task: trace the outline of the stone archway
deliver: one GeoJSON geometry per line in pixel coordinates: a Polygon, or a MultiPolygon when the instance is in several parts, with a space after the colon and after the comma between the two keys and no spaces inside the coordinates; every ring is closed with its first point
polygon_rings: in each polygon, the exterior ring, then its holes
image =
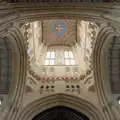
{"type": "MultiPolygon", "coordinates": [[[[29,4],[27,5],[19,4],[9,5],[9,7],[5,6],[4,7],[5,3],[4,2],[2,9],[4,14],[1,14],[1,16],[2,20],[0,21],[1,25],[1,31],[6,29],[9,23],[11,28],[13,22],[15,21],[19,23],[19,21],[24,23],[25,22],[45,19],[62,18],[73,18],[77,19],[94,20],[98,22],[101,22],[106,21],[104,22],[109,22],[114,25],[116,25],[116,28],[118,28],[117,25],[119,23],[119,19],[116,19],[111,13],[115,15],[113,10],[119,9],[120,8],[115,5],[107,5],[107,4],[103,6],[104,5],[90,5],[90,7],[87,3],[83,8],[83,5],[71,5],[73,6],[67,5],[61,5],[63,6],[57,5],[38,5],[40,4],[33,5],[29,4]],[[5,7],[8,8],[8,13],[6,11],[5,7]],[[11,13],[9,12],[10,10],[14,10],[11,13]],[[113,7],[111,10],[111,6],[113,7]],[[9,19],[9,17],[10,17],[12,19],[9,19]],[[12,17],[9,16],[14,16],[12,17]]],[[[20,54],[20,61],[22,61],[21,63],[19,81],[20,85],[16,91],[14,95],[16,99],[14,99],[15,101],[14,107],[12,108],[12,105],[10,105],[11,110],[9,112],[8,119],[14,120],[17,117],[15,117],[18,111],[19,106],[21,102],[21,98],[19,99],[18,100],[19,95],[22,96],[22,92],[24,91],[25,79],[25,70],[26,64],[25,55],[24,43],[21,40],[21,38],[18,38],[20,39],[16,42],[19,44],[15,45],[19,48],[20,54]],[[22,45],[20,44],[19,43],[20,40],[22,42],[22,45]],[[24,69],[21,68],[23,67],[24,69]]],[[[96,81],[98,89],[99,90],[103,91],[103,89],[101,87],[102,85],[100,81],[101,80],[100,78],[98,83],[97,79],[98,79],[96,76],[96,81]]],[[[16,34],[15,37],[13,34],[11,37],[17,40],[18,36],[15,32],[12,32],[16,34]]],[[[95,57],[97,58],[98,51],[97,53],[95,50],[95,57]]],[[[100,71],[97,69],[95,69],[95,73],[100,71]]],[[[102,92],[98,94],[100,96],[104,93],[102,92]]],[[[96,65],[96,67],[97,67],[99,68],[100,67],[96,65]]],[[[119,18],[118,13],[117,16],[118,16],[117,18],[119,18]]],[[[111,115],[109,113],[109,115],[105,115],[107,116],[111,115]]],[[[103,99],[102,99],[103,102],[105,100],[103,99]]],[[[98,46],[97,44],[96,47],[98,46]]],[[[6,32],[5,30],[4,32],[6,32]]],[[[104,96],[102,97],[104,98],[104,96]]],[[[105,113],[107,114],[107,112],[105,113]]]]}
{"type": "Polygon", "coordinates": [[[84,114],[86,117],[87,115],[90,120],[104,120],[104,119],[101,113],[96,107],[84,100],[74,96],[74,97],[70,95],[62,94],[53,94],[55,95],[51,95],[37,100],[33,102],[28,105],[25,106],[20,110],[16,119],[19,120],[31,120],[38,114],[46,110],[57,106],[61,106],[68,107],[77,111],[84,114]]]}
{"type": "Polygon", "coordinates": [[[112,103],[111,101],[112,97],[109,89],[109,85],[110,85],[108,81],[107,60],[107,52],[110,44],[116,35],[117,37],[119,33],[117,33],[114,29],[109,26],[104,26],[100,31],[96,40],[95,47],[93,53],[93,60],[94,64],[93,68],[95,75],[94,73],[95,77],[95,81],[96,85],[97,93],[99,97],[100,104],[103,106],[103,110],[105,114],[104,114],[107,119],[108,116],[109,120],[114,120],[112,119],[117,120],[118,118],[118,116],[114,114],[113,110],[112,109],[112,103]]]}
{"type": "Polygon", "coordinates": [[[24,80],[26,76],[26,69],[27,56],[25,46],[22,36],[20,32],[16,27],[12,27],[10,30],[8,27],[8,31],[0,36],[8,40],[11,45],[13,53],[12,58],[12,63],[14,63],[12,67],[14,69],[11,71],[12,77],[10,89],[8,94],[8,98],[7,102],[5,106],[3,106],[3,109],[1,113],[1,119],[5,119],[12,117],[12,113],[16,113],[15,109],[19,108],[22,98],[22,94],[24,90],[25,84],[24,80]],[[7,115],[9,116],[6,116],[7,115]]]}

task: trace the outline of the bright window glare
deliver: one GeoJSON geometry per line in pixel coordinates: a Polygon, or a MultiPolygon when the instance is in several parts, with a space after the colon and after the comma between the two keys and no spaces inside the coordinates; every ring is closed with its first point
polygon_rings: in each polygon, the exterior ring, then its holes
{"type": "Polygon", "coordinates": [[[45,61],[44,65],[54,65],[55,61],[55,51],[51,50],[46,53],[45,61]]]}
{"type": "Polygon", "coordinates": [[[0,99],[0,107],[2,105],[2,101],[0,99]]]}
{"type": "Polygon", "coordinates": [[[71,65],[75,65],[75,60],[73,59],[70,60],[71,64],[71,65]]]}
{"type": "Polygon", "coordinates": [[[50,52],[47,52],[46,57],[46,58],[50,58],[50,52]]]}
{"type": "Polygon", "coordinates": [[[70,56],[68,57],[73,58],[73,54],[70,50],[69,55],[70,56]]]}
{"type": "Polygon", "coordinates": [[[64,51],[64,52],[65,65],[75,65],[75,62],[74,57],[72,51],[64,51]]]}
{"type": "Polygon", "coordinates": [[[51,52],[51,54],[50,58],[55,58],[55,52],[53,52],[55,51],[51,52]]]}
{"type": "Polygon", "coordinates": [[[50,60],[50,65],[54,65],[54,60],[50,60]]]}
{"type": "Polygon", "coordinates": [[[49,65],[49,60],[45,60],[45,65],[49,65]]]}
{"type": "MultiPolygon", "coordinates": [[[[45,61],[44,65],[55,65],[55,51],[51,50],[47,52],[45,57],[45,61]]],[[[75,61],[72,51],[64,51],[64,59],[65,65],[75,65],[75,61]]]]}
{"type": "Polygon", "coordinates": [[[65,51],[64,55],[66,59],[67,57],[68,59],[68,51],[65,51]]]}
{"type": "Polygon", "coordinates": [[[120,105],[120,100],[118,100],[118,104],[120,105]]]}
{"type": "Polygon", "coordinates": [[[66,59],[65,62],[66,65],[70,65],[70,63],[69,59],[66,59]]]}

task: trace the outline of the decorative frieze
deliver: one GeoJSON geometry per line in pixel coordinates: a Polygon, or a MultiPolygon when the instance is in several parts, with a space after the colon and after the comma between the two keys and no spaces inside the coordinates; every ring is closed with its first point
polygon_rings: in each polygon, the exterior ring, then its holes
{"type": "Polygon", "coordinates": [[[83,80],[90,74],[92,70],[87,70],[86,75],[74,76],[75,77],[69,76],[61,76],[57,77],[53,76],[41,76],[37,75],[34,71],[30,69],[29,72],[29,74],[33,76],[37,81],[55,81],[59,80],[70,81],[79,81],[83,80]]]}

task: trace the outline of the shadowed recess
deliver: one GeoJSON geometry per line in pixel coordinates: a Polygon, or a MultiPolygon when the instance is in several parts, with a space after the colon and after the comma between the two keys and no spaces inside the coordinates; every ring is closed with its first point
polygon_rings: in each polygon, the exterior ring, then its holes
{"type": "Polygon", "coordinates": [[[120,39],[118,37],[114,37],[112,43],[111,43],[109,48],[108,51],[108,72],[110,83],[111,88],[111,92],[114,94],[120,94],[120,39]]]}
{"type": "Polygon", "coordinates": [[[8,39],[6,38],[0,38],[0,94],[8,94],[9,90],[12,77],[12,53],[11,44],[10,44],[8,39]]]}
{"type": "Polygon", "coordinates": [[[89,120],[89,118],[83,114],[79,112],[77,112],[77,111],[67,107],[61,106],[56,106],[58,107],[54,107],[50,109],[44,111],[33,118],[32,120],[89,120]]]}

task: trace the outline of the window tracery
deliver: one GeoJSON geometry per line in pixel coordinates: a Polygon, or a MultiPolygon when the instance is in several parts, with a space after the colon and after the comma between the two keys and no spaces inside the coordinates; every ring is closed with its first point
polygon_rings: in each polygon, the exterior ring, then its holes
{"type": "Polygon", "coordinates": [[[64,51],[64,52],[65,65],[75,65],[75,61],[72,51],[64,51]]]}
{"type": "Polygon", "coordinates": [[[53,50],[51,50],[46,53],[45,61],[44,65],[54,65],[55,63],[55,51],[53,50]]]}

